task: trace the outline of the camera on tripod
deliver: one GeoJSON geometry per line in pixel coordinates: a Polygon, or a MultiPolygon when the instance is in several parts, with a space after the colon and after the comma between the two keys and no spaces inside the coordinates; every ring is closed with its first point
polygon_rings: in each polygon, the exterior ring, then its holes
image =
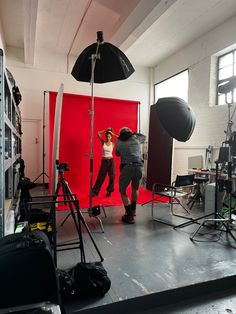
{"type": "Polygon", "coordinates": [[[59,172],[69,171],[70,170],[68,166],[68,163],[64,162],[65,163],[59,163],[58,161],[57,166],[57,170],[59,170],[59,172]]]}

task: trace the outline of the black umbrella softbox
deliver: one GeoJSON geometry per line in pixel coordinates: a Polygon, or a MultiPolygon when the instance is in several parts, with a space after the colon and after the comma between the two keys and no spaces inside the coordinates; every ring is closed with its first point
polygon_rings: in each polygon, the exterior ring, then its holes
{"type": "MultiPolygon", "coordinates": [[[[99,45],[98,53],[98,57],[96,60],[96,64],[94,72],[94,83],[103,83],[126,79],[135,71],[133,67],[128,59],[120,49],[110,43],[104,42],[99,45]]],[[[72,70],[72,75],[77,81],[91,82],[91,56],[96,54],[97,46],[96,42],[85,49],[78,58],[72,70]]]]}
{"type": "Polygon", "coordinates": [[[179,141],[185,142],[190,138],[193,132],[195,126],[196,120],[195,116],[191,108],[183,99],[176,97],[169,97],[165,98],[160,98],[157,102],[155,106],[158,117],[163,127],[167,132],[172,137],[179,141]]]}

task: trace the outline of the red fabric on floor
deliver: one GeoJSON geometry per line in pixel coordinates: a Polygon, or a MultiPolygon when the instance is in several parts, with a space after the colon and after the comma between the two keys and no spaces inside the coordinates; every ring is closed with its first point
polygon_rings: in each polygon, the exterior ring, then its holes
{"type": "MultiPolygon", "coordinates": [[[[115,192],[111,194],[111,196],[110,197],[106,197],[106,191],[100,191],[102,192],[98,196],[93,198],[93,207],[94,205],[98,205],[100,204],[104,206],[123,206],[121,198],[117,188],[115,188],[115,192]]],[[[138,204],[141,204],[151,200],[151,191],[149,191],[141,187],[140,186],[139,193],[138,204]]],[[[79,197],[80,206],[81,208],[85,208],[89,207],[89,197],[79,197]]],[[[131,195],[131,190],[129,186],[128,191],[128,195],[131,195]]]]}

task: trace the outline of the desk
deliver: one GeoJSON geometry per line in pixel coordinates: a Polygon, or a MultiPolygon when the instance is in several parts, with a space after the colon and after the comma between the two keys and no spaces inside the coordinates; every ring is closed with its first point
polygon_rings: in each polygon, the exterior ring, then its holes
{"type": "MultiPolygon", "coordinates": [[[[217,171],[210,171],[212,170],[206,171],[208,170],[192,169],[188,169],[188,173],[190,173],[194,174],[199,175],[199,177],[203,176],[204,177],[208,177],[209,179],[209,183],[215,182],[216,172],[217,171]]],[[[219,171],[218,174],[218,178],[225,178],[226,180],[227,174],[225,173],[223,173],[219,171]]],[[[236,176],[234,175],[231,177],[234,179],[236,179],[236,176]]]]}
{"type": "Polygon", "coordinates": [[[188,206],[189,204],[191,210],[196,201],[203,202],[204,204],[204,201],[205,187],[208,182],[214,182],[215,180],[216,173],[214,172],[206,171],[198,169],[188,169],[188,173],[194,174],[194,183],[195,181],[194,194],[192,200],[188,202],[188,206]]]}
{"type": "Polygon", "coordinates": [[[215,171],[211,171],[196,169],[188,169],[188,173],[190,173],[198,175],[200,178],[201,176],[206,178],[207,176],[209,179],[209,183],[215,182],[216,173],[215,171]]]}
{"type": "MultiPolygon", "coordinates": [[[[196,174],[197,176],[205,178],[209,178],[209,181],[203,186],[202,187],[201,192],[204,196],[205,195],[205,191],[207,186],[213,184],[211,183],[215,183],[216,172],[215,171],[211,171],[196,169],[188,169],[188,173],[196,174]]],[[[235,191],[236,191],[236,176],[235,174],[231,176],[232,182],[232,190],[235,191]]],[[[218,175],[218,179],[228,180],[227,179],[227,173],[221,172],[219,170],[218,175]]],[[[221,201],[223,199],[222,192],[219,192],[218,190],[218,197],[221,201]]],[[[219,208],[218,206],[217,208],[219,208]]],[[[214,188],[215,190],[215,187],[214,188]]],[[[218,201],[219,203],[219,200],[218,201]]]]}

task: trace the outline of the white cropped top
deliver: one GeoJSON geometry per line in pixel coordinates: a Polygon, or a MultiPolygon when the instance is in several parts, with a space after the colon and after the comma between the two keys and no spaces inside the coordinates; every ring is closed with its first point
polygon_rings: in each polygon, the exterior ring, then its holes
{"type": "Polygon", "coordinates": [[[113,157],[112,153],[113,149],[113,145],[112,144],[108,145],[104,142],[103,146],[102,147],[102,157],[105,158],[109,158],[113,157]]]}

